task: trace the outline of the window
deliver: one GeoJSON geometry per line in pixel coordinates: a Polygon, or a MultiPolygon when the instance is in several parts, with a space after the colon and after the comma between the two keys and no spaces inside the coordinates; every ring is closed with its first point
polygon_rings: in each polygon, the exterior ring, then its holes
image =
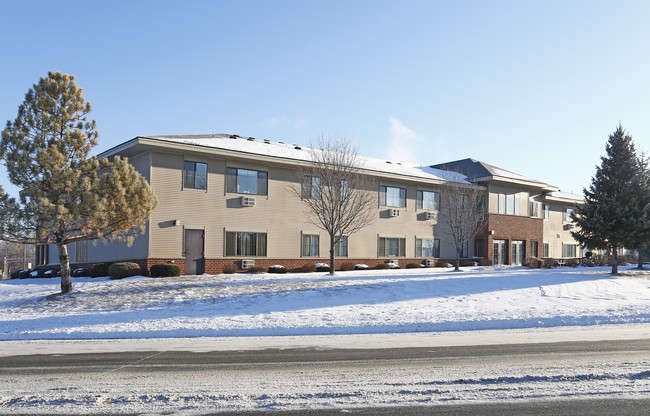
{"type": "Polygon", "coordinates": [[[340,194],[340,200],[343,201],[347,200],[349,196],[349,182],[346,180],[342,180],[338,183],[340,183],[340,187],[339,188],[335,190],[335,192],[340,194]]]}
{"type": "Polygon", "coordinates": [[[531,200],[530,203],[530,216],[536,218],[540,217],[539,216],[539,209],[538,211],[539,205],[537,201],[531,200]]]}
{"type": "Polygon", "coordinates": [[[440,239],[434,239],[434,250],[433,257],[439,258],[440,256],[440,239]]]}
{"type": "Polygon", "coordinates": [[[185,161],[184,164],[184,188],[207,189],[207,164],[205,163],[185,161]]]}
{"type": "Polygon", "coordinates": [[[576,257],[576,244],[564,244],[564,250],[563,248],[564,254],[563,252],[563,257],[576,257]]]}
{"type": "Polygon", "coordinates": [[[514,198],[514,213],[515,215],[519,215],[521,214],[520,212],[521,206],[520,197],[519,195],[515,195],[514,198]]]}
{"type": "Polygon", "coordinates": [[[267,255],[267,233],[243,232],[226,232],[226,256],[254,256],[263,257],[267,255]]]}
{"type": "Polygon", "coordinates": [[[416,246],[415,257],[434,257],[434,252],[435,242],[433,238],[416,238],[416,246]]]}
{"type": "Polygon", "coordinates": [[[236,168],[227,168],[227,192],[232,193],[241,193],[261,195],[267,195],[268,183],[268,176],[267,172],[261,171],[251,170],[236,168]]]}
{"type": "Polygon", "coordinates": [[[380,237],[378,244],[378,257],[405,257],[405,238],[386,238],[380,237]]]}
{"type": "Polygon", "coordinates": [[[406,207],[406,189],[402,188],[387,186],[380,186],[380,206],[399,207],[406,207]]]}
{"type": "Polygon", "coordinates": [[[501,214],[505,214],[506,210],[506,207],[505,194],[498,194],[498,213],[501,214]]]}
{"type": "Polygon", "coordinates": [[[302,234],[302,256],[307,257],[319,257],[319,235],[310,235],[302,234]]]}
{"type": "Polygon", "coordinates": [[[438,192],[428,191],[417,191],[417,204],[416,208],[424,210],[439,210],[440,197],[438,192]]]}
{"type": "Polygon", "coordinates": [[[544,242],[543,245],[543,257],[547,258],[548,256],[549,258],[549,244],[548,242],[544,242]]]}
{"type": "Polygon", "coordinates": [[[320,177],[306,176],[303,178],[302,189],[302,199],[320,199],[320,177]]]}
{"type": "Polygon", "coordinates": [[[461,249],[461,253],[460,257],[465,258],[467,258],[469,255],[468,250],[468,246],[469,246],[468,242],[464,242],[461,249]]]}
{"type": "Polygon", "coordinates": [[[531,250],[530,257],[534,257],[537,258],[538,256],[538,242],[536,241],[531,241],[531,250]]]}
{"type": "Polygon", "coordinates": [[[543,204],[543,216],[544,220],[548,221],[549,219],[550,209],[548,204],[543,204]]]}
{"type": "Polygon", "coordinates": [[[475,242],[475,257],[479,257],[480,258],[484,257],[484,253],[485,241],[484,239],[476,239],[475,242]]]}
{"type": "Polygon", "coordinates": [[[341,236],[338,242],[334,245],[335,256],[340,257],[347,257],[348,255],[348,237],[346,236],[341,236]]]}
{"type": "Polygon", "coordinates": [[[75,243],[75,249],[76,253],[75,260],[77,262],[86,262],[87,260],[87,247],[88,241],[79,241],[75,243]]]}
{"type": "Polygon", "coordinates": [[[575,209],[573,208],[564,208],[563,215],[563,222],[568,223],[572,223],[573,221],[572,217],[575,213],[575,209]]]}
{"type": "Polygon", "coordinates": [[[506,214],[510,215],[514,214],[514,210],[515,202],[514,195],[510,194],[506,196],[506,214]]]}

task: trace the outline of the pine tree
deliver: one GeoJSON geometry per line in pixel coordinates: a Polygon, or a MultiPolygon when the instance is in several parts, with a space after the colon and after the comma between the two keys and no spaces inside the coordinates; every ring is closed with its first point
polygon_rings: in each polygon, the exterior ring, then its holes
{"type": "Polygon", "coordinates": [[[96,121],[86,118],[92,106],[84,99],[82,89],[76,85],[73,75],[49,72],[47,77],[43,77],[27,93],[14,122],[7,122],[0,144],[0,158],[4,159],[12,183],[21,189],[18,202],[0,193],[0,221],[4,224],[0,229],[0,239],[37,244],[53,244],[57,245],[61,270],[61,294],[72,290],[67,244],[87,240],[102,239],[130,243],[134,235],[144,230],[144,224],[157,201],[146,180],[124,159],[116,158],[111,162],[90,155],[90,151],[97,143],[96,121]]]}
{"type": "Polygon", "coordinates": [[[596,172],[588,189],[584,189],[585,204],[577,208],[575,219],[577,230],[572,232],[573,237],[584,246],[595,249],[606,249],[612,253],[612,274],[618,274],[618,250],[624,248],[634,248],[638,246],[641,223],[647,213],[643,205],[646,189],[644,185],[643,170],[635,151],[632,139],[619,124],[615,132],[610,135],[606,147],[606,156],[601,157],[601,166],[596,168],[596,172]]]}

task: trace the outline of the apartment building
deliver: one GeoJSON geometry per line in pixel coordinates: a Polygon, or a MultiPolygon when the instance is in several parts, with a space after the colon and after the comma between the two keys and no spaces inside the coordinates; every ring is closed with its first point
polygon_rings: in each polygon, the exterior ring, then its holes
{"type": "MultiPolygon", "coordinates": [[[[139,263],[144,269],[161,262],[175,262],[188,274],[219,273],[224,264],[234,264],[239,267],[281,265],[290,269],[300,267],[306,263],[329,262],[329,236],[306,219],[304,202],[289,189],[302,183],[296,168],[310,160],[310,150],[297,145],[234,135],[210,135],[137,137],[102,153],[100,157],[125,156],[149,182],[159,201],[146,226],[145,233],[137,237],[131,247],[121,244],[98,242],[73,243],[69,249],[72,264],[89,264],[102,261],[130,261],[139,263]]],[[[432,220],[439,207],[439,191],[447,182],[449,170],[462,172],[478,187],[487,191],[488,226],[484,235],[479,235],[462,252],[464,258],[488,258],[499,264],[522,264],[526,257],[576,257],[580,252],[569,233],[566,220],[579,197],[560,193],[555,187],[470,159],[431,166],[418,166],[397,161],[363,158],[363,172],[377,179],[375,219],[371,225],[352,235],[343,238],[335,249],[338,262],[364,263],[371,267],[379,263],[396,262],[402,267],[409,263],[425,263],[427,259],[453,259],[456,251],[443,235],[435,235],[432,220]]],[[[50,246],[41,256],[41,264],[57,258],[56,247],[50,246]]]]}

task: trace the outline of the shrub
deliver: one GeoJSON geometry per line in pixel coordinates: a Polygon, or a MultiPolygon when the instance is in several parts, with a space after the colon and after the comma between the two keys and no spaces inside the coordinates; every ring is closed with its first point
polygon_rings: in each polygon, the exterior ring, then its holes
{"type": "Polygon", "coordinates": [[[565,266],[570,267],[576,267],[580,264],[579,263],[578,259],[570,259],[565,262],[565,266]]]}
{"type": "Polygon", "coordinates": [[[268,267],[268,273],[272,273],[281,274],[287,273],[287,268],[281,265],[273,265],[268,267]]]}
{"type": "Polygon", "coordinates": [[[594,262],[592,260],[588,259],[584,259],[582,262],[583,265],[587,267],[594,267],[594,262]]]}
{"type": "Polygon", "coordinates": [[[18,279],[20,278],[20,274],[21,270],[13,270],[10,275],[11,279],[18,279]]]}
{"type": "Polygon", "coordinates": [[[109,266],[113,264],[113,262],[105,262],[101,263],[98,263],[93,265],[90,269],[90,277],[94,278],[99,277],[107,276],[109,275],[109,271],[108,270],[109,266]]]}
{"type": "Polygon", "coordinates": [[[349,262],[343,262],[345,263],[341,263],[338,268],[339,271],[348,271],[355,270],[355,266],[353,263],[349,262]]]}
{"type": "Polygon", "coordinates": [[[524,265],[532,269],[540,268],[541,267],[540,260],[534,257],[530,257],[526,259],[524,265]]]}
{"type": "Polygon", "coordinates": [[[237,272],[237,266],[234,264],[224,264],[222,267],[222,274],[233,274],[237,272]]]}
{"type": "Polygon", "coordinates": [[[181,275],[181,268],[178,264],[168,263],[162,264],[156,264],[151,266],[150,271],[150,277],[154,278],[157,277],[173,277],[181,275]]]}
{"type": "Polygon", "coordinates": [[[330,271],[330,267],[328,264],[324,263],[318,263],[314,266],[316,266],[316,271],[319,272],[328,272],[330,271]]]}
{"type": "Polygon", "coordinates": [[[543,260],[543,267],[547,269],[553,268],[558,266],[558,262],[551,258],[546,258],[544,259],[543,260]]]}
{"type": "Polygon", "coordinates": [[[413,263],[409,263],[405,265],[406,269],[420,268],[421,266],[419,264],[413,263]]]}
{"type": "Polygon", "coordinates": [[[140,266],[136,263],[125,262],[121,263],[117,263],[111,264],[108,268],[108,272],[111,279],[120,279],[133,276],[140,275],[141,271],[140,266]]]}
{"type": "Polygon", "coordinates": [[[364,264],[355,264],[354,267],[355,270],[365,270],[371,268],[368,265],[364,264]]]}
{"type": "Polygon", "coordinates": [[[478,262],[479,266],[491,266],[493,263],[491,259],[489,259],[483,258],[485,259],[480,259],[478,262]]]}
{"type": "Polygon", "coordinates": [[[594,255],[591,260],[593,261],[596,266],[607,266],[611,265],[611,256],[607,255],[594,255]]]}
{"type": "Polygon", "coordinates": [[[256,274],[263,273],[267,271],[267,269],[261,266],[252,266],[254,267],[249,267],[247,270],[248,273],[256,274]]]}
{"type": "Polygon", "coordinates": [[[23,279],[32,277],[31,273],[35,270],[33,269],[27,269],[19,271],[19,275],[20,279],[23,279]]]}
{"type": "Polygon", "coordinates": [[[307,273],[311,273],[316,272],[316,265],[311,263],[307,263],[303,265],[301,269],[301,272],[307,273]]]}
{"type": "Polygon", "coordinates": [[[435,266],[436,267],[449,267],[450,263],[444,260],[437,260],[435,266]]]}
{"type": "Polygon", "coordinates": [[[38,272],[38,277],[51,278],[58,276],[61,276],[61,272],[60,267],[56,267],[58,268],[54,268],[40,269],[38,272]]]}
{"type": "Polygon", "coordinates": [[[90,268],[74,268],[76,269],[72,270],[71,275],[73,277],[83,277],[90,276],[90,268]]]}
{"type": "Polygon", "coordinates": [[[474,260],[466,259],[460,259],[459,264],[460,262],[460,267],[469,267],[476,266],[477,264],[474,260]]]}
{"type": "Polygon", "coordinates": [[[379,270],[383,270],[391,268],[390,267],[388,263],[380,263],[375,266],[375,269],[379,270]]]}

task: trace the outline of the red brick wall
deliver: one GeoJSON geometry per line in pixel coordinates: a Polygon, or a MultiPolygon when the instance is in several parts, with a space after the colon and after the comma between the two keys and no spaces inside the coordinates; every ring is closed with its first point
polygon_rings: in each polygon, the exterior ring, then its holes
{"type": "MultiPolygon", "coordinates": [[[[486,258],[492,260],[493,258],[493,240],[507,240],[508,253],[510,250],[510,245],[513,240],[521,240],[525,241],[525,258],[531,257],[531,241],[538,241],[538,258],[541,258],[543,247],[543,219],[521,216],[498,214],[489,214],[486,234],[478,238],[484,238],[487,242],[486,258]]],[[[510,255],[506,261],[511,264],[510,255]]]]}

